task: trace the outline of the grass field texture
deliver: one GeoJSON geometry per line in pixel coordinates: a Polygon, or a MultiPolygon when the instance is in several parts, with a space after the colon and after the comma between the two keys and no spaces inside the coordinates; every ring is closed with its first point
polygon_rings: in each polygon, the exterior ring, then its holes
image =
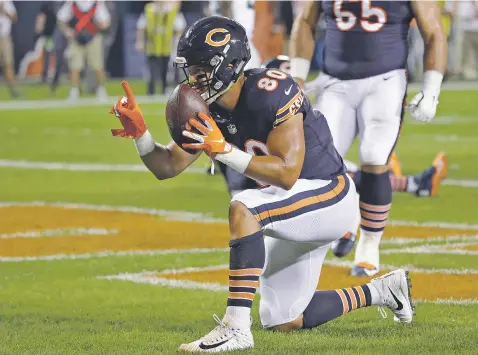
{"type": "MultiPolygon", "coordinates": [[[[40,109],[3,109],[0,102],[0,124],[4,133],[0,148],[0,354],[175,354],[179,343],[193,341],[213,328],[213,313],[223,316],[227,292],[228,234],[227,219],[229,197],[222,176],[206,176],[207,158],[202,158],[184,174],[172,180],[159,181],[143,170],[132,141],[111,137],[110,129],[121,126],[116,117],[108,114],[109,106],[76,107],[40,109]]],[[[390,312],[383,320],[376,308],[359,310],[311,331],[283,334],[268,332],[261,329],[255,301],[253,330],[256,344],[254,354],[478,354],[478,167],[478,91],[442,91],[437,117],[430,124],[421,124],[406,118],[397,150],[405,174],[416,174],[429,166],[437,152],[446,151],[451,162],[447,180],[436,198],[420,198],[404,193],[394,195],[390,225],[383,240],[381,260],[384,272],[399,266],[409,268],[413,283],[412,295],[417,301],[417,315],[412,325],[396,325],[390,312]]],[[[319,289],[362,284],[364,280],[348,276],[353,255],[341,260],[329,255],[322,271],[319,289]]],[[[142,104],[149,129],[158,142],[167,143],[169,136],[164,118],[164,103],[142,104]]],[[[29,98],[48,99],[40,87],[28,88],[29,98]]],[[[122,95],[120,83],[112,83],[108,92],[114,96],[122,95]]],[[[347,158],[357,161],[357,150],[355,145],[347,158]]],[[[132,89],[142,91],[145,83],[135,82],[132,89]]]]}

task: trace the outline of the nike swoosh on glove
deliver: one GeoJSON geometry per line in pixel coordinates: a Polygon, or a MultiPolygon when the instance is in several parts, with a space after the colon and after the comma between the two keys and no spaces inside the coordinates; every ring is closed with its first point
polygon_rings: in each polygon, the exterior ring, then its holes
{"type": "Polygon", "coordinates": [[[411,115],[414,119],[420,121],[427,122],[433,119],[436,113],[438,103],[439,103],[437,94],[430,92],[422,91],[415,96],[407,107],[407,108],[411,115]]]}
{"type": "Polygon", "coordinates": [[[147,128],[140,108],[136,101],[132,90],[127,81],[123,81],[122,86],[127,97],[120,97],[109,113],[114,114],[120,121],[123,127],[122,129],[111,129],[112,135],[115,136],[129,138],[139,138],[146,132],[147,128]]]}
{"type": "Polygon", "coordinates": [[[222,133],[213,118],[203,112],[199,112],[197,116],[199,119],[191,118],[189,120],[189,125],[197,129],[201,134],[195,133],[190,129],[183,130],[182,135],[198,142],[199,143],[186,143],[182,144],[182,147],[188,149],[203,150],[210,156],[213,154],[224,154],[232,151],[232,145],[226,142],[222,133]]]}

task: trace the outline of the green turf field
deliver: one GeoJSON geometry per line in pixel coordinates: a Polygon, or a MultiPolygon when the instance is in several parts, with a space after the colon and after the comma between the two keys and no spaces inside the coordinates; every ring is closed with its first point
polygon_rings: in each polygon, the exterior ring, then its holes
{"type": "MultiPolygon", "coordinates": [[[[141,162],[131,141],[111,137],[110,128],[120,128],[118,120],[108,113],[109,106],[4,110],[0,105],[0,121],[3,133],[0,153],[0,354],[175,354],[179,343],[193,341],[212,329],[214,312],[221,316],[225,308],[228,254],[227,216],[229,200],[222,177],[204,174],[209,162],[203,157],[185,174],[169,181],[157,181],[152,174],[141,170],[141,162]]],[[[391,314],[383,320],[376,308],[356,311],[314,330],[289,334],[261,331],[256,299],[254,311],[255,354],[478,354],[478,170],[476,166],[478,146],[478,91],[443,91],[437,117],[431,124],[416,123],[407,116],[397,150],[405,174],[415,174],[428,167],[438,151],[447,151],[450,165],[446,183],[434,199],[420,198],[407,194],[394,194],[391,222],[386,232],[381,260],[386,269],[404,265],[410,270],[413,283],[412,295],[418,300],[416,320],[410,325],[394,325],[391,314]]],[[[344,287],[365,281],[348,276],[352,255],[343,260],[329,255],[318,288],[344,287]]],[[[167,143],[169,135],[164,121],[164,104],[144,104],[142,108],[151,132],[157,141],[167,143]]],[[[28,98],[46,99],[48,95],[39,87],[28,87],[28,98]]],[[[114,82],[109,88],[110,95],[121,96],[121,86],[114,82]]],[[[144,91],[144,83],[134,82],[133,90],[144,91]]],[[[356,161],[357,151],[355,146],[348,158],[356,161]]]]}

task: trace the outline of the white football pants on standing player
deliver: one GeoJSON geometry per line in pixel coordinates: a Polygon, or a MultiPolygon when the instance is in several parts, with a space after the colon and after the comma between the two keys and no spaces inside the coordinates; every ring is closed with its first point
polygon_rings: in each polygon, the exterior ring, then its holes
{"type": "MultiPolygon", "coordinates": [[[[334,144],[341,156],[346,155],[356,136],[359,136],[359,157],[361,165],[386,165],[389,157],[398,138],[404,107],[407,84],[406,74],[405,70],[401,69],[367,78],[354,80],[341,80],[322,73],[314,82],[318,96],[316,105],[317,109],[323,113],[326,118],[334,140],[334,144]]],[[[379,246],[381,234],[368,233],[361,230],[361,236],[355,254],[355,264],[369,264],[379,268],[379,246]]]]}

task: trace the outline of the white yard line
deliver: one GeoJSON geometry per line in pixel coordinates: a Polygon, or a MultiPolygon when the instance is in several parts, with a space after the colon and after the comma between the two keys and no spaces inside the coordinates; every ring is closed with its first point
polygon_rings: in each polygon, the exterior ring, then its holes
{"type": "Polygon", "coordinates": [[[114,229],[94,228],[70,228],[66,229],[49,229],[38,231],[29,231],[12,233],[8,233],[0,234],[0,239],[28,238],[56,237],[57,236],[79,236],[92,235],[96,236],[101,235],[106,235],[117,234],[118,230],[114,229]]]}
{"type": "MultiPolygon", "coordinates": [[[[44,162],[38,161],[18,160],[0,159],[0,168],[36,169],[44,170],[63,171],[102,172],[114,172],[118,171],[125,172],[150,172],[143,164],[114,164],[92,163],[79,163],[57,162],[44,162]]],[[[444,185],[471,188],[478,188],[478,180],[445,179],[442,183],[444,185]]],[[[191,174],[205,174],[207,170],[203,167],[194,167],[194,166],[186,169],[184,173],[191,174]]]]}
{"type": "Polygon", "coordinates": [[[32,201],[30,202],[6,202],[0,202],[0,208],[17,207],[55,207],[67,209],[78,209],[98,211],[109,211],[130,213],[145,214],[163,217],[165,220],[174,221],[213,223],[227,223],[227,219],[213,218],[210,213],[165,210],[150,208],[127,206],[121,206],[99,205],[81,203],[59,202],[32,201]]]}

